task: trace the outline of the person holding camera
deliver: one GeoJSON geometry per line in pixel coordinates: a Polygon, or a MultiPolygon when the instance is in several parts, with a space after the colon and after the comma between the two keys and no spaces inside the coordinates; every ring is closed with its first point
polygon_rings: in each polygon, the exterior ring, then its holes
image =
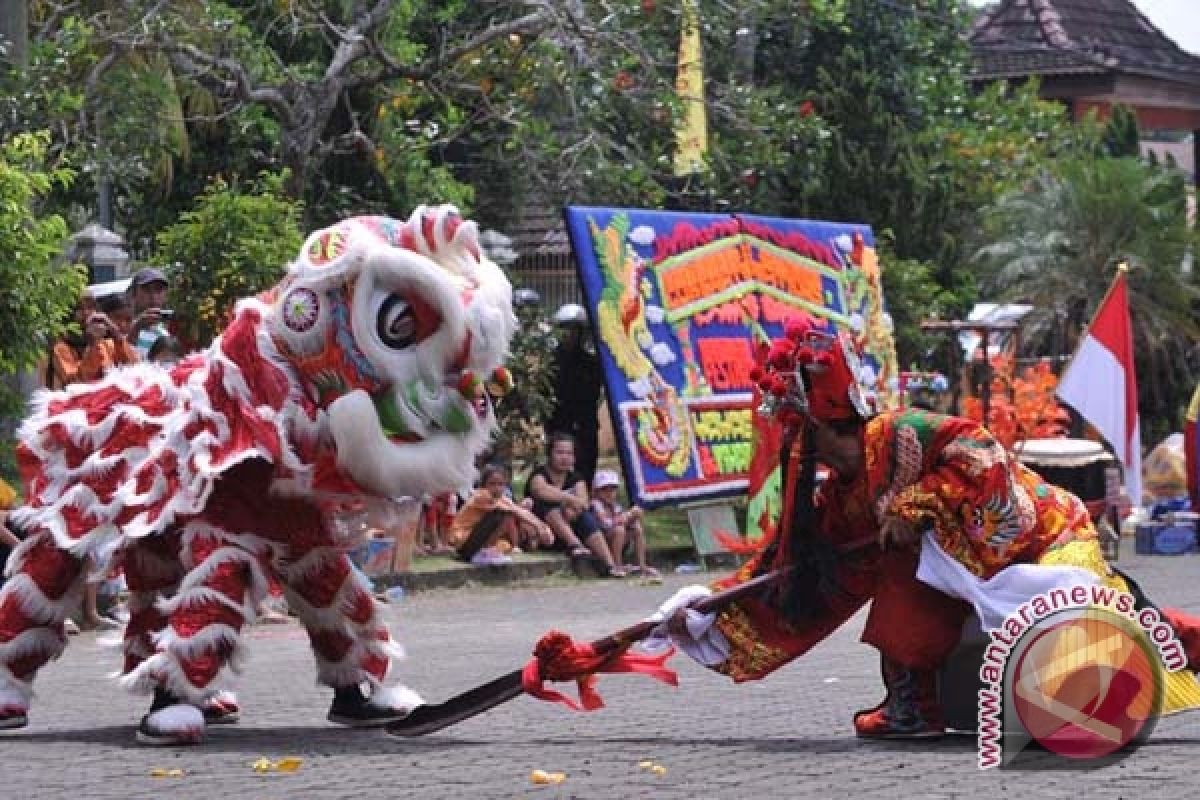
{"type": "Polygon", "coordinates": [[[98,311],[94,297],[84,295],[75,312],[75,319],[79,327],[79,333],[70,332],[59,339],[52,346],[46,380],[47,388],[60,389],[74,383],[97,380],[114,366],[137,363],[140,359],[133,347],[121,334],[119,328],[109,315],[98,311]]]}
{"type": "Polygon", "coordinates": [[[131,280],[129,290],[133,303],[134,320],[129,335],[129,341],[142,359],[148,359],[151,350],[159,339],[170,335],[165,323],[173,317],[173,310],[165,308],[168,289],[168,282],[165,274],[162,270],[152,267],[144,267],[136,272],[131,280]]]}

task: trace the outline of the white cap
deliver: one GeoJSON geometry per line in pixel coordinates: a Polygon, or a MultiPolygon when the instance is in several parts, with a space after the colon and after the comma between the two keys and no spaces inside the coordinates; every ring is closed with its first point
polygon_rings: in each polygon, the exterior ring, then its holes
{"type": "Polygon", "coordinates": [[[587,312],[581,305],[571,303],[560,306],[552,317],[555,323],[561,325],[579,324],[586,325],[588,320],[587,312]]]}
{"type": "Polygon", "coordinates": [[[600,469],[595,473],[593,481],[593,489],[600,489],[608,487],[616,487],[620,485],[620,480],[618,475],[614,470],[608,469],[600,469]]]}

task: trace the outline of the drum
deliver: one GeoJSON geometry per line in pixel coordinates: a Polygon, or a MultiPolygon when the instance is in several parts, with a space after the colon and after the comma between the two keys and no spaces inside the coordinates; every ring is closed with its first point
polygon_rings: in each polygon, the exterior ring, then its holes
{"type": "Polygon", "coordinates": [[[1097,518],[1104,512],[1106,496],[1105,469],[1116,466],[1115,458],[1100,444],[1089,440],[1062,438],[1048,439],[1031,439],[1019,442],[1014,447],[1014,452],[1020,462],[1037,473],[1047,482],[1068,490],[1083,500],[1093,518],[1097,518]]]}

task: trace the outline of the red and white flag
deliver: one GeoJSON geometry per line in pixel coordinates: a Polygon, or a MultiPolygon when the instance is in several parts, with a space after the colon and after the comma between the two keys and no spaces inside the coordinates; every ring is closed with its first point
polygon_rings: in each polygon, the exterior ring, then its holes
{"type": "Polygon", "coordinates": [[[1134,360],[1133,335],[1128,302],[1126,269],[1123,264],[1057,388],[1058,397],[1073,408],[1105,437],[1124,466],[1126,490],[1133,503],[1139,506],[1142,500],[1140,440],[1137,381],[1134,360]]]}

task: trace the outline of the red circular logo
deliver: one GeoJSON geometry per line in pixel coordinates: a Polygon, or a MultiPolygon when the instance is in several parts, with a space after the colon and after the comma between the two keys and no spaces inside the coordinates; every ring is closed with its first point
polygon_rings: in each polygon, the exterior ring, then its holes
{"type": "Polygon", "coordinates": [[[1126,620],[1108,611],[1089,609],[1075,616],[1049,618],[1027,634],[1009,678],[1010,698],[1019,720],[1032,739],[1056,754],[1077,759],[1102,758],[1149,734],[1161,708],[1163,693],[1162,669],[1153,646],[1126,620]]]}

